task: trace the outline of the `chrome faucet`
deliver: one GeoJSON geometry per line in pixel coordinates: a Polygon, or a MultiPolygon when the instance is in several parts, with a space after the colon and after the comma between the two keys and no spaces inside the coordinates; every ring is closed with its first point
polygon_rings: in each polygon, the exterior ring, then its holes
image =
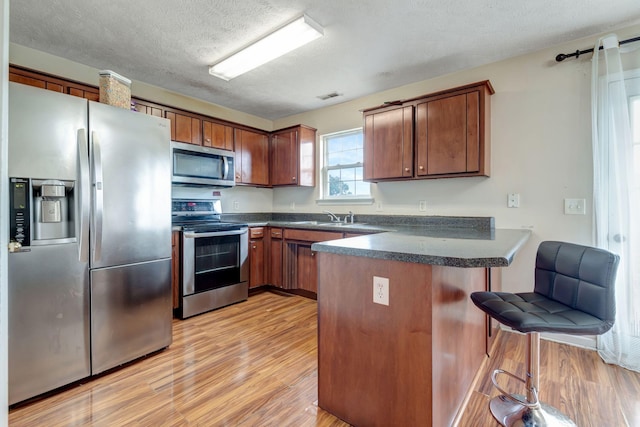
{"type": "Polygon", "coordinates": [[[325,213],[331,218],[331,222],[339,222],[341,221],[339,217],[332,213],[333,212],[327,211],[326,210],[322,212],[325,213]]]}
{"type": "Polygon", "coordinates": [[[344,223],[347,224],[349,219],[349,221],[352,225],[354,222],[354,213],[351,211],[349,211],[348,215],[345,215],[344,219],[344,223]]]}

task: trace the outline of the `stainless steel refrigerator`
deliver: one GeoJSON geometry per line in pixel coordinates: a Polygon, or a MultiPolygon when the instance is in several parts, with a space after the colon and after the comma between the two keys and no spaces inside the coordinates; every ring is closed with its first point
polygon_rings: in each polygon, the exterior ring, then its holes
{"type": "Polygon", "coordinates": [[[9,118],[10,252],[8,257],[9,313],[9,404],[15,403],[114,367],[168,346],[171,342],[172,303],[171,296],[171,181],[169,121],[67,95],[9,82],[9,118]]]}

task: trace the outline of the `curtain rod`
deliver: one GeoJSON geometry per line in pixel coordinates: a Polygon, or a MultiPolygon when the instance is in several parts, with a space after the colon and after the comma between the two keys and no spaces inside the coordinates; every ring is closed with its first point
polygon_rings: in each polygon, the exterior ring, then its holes
{"type": "MultiPolygon", "coordinates": [[[[594,48],[583,50],[577,50],[573,53],[567,54],[559,53],[555,58],[556,61],[559,62],[571,57],[576,57],[577,59],[580,55],[593,52],[594,48]]],[[[637,41],[640,41],[640,36],[632,38],[626,40],[620,41],[619,44],[620,45],[637,41]]],[[[599,50],[601,50],[604,48],[600,45],[599,50]]]]}

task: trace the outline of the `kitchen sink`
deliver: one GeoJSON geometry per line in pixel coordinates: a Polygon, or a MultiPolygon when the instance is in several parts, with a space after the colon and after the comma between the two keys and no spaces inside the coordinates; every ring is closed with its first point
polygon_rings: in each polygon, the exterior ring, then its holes
{"type": "Polygon", "coordinates": [[[364,223],[353,223],[333,222],[311,221],[294,221],[289,223],[292,223],[290,224],[303,225],[314,225],[323,226],[344,227],[364,225],[364,223]]]}

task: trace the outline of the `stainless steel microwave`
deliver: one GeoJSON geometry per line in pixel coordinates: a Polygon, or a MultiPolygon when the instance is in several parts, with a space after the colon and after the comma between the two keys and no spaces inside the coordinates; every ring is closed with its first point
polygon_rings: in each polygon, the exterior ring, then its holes
{"type": "Polygon", "coordinates": [[[235,185],[235,154],[229,151],[183,143],[171,141],[172,161],[172,183],[182,185],[190,185],[220,187],[231,187],[235,185]]]}

